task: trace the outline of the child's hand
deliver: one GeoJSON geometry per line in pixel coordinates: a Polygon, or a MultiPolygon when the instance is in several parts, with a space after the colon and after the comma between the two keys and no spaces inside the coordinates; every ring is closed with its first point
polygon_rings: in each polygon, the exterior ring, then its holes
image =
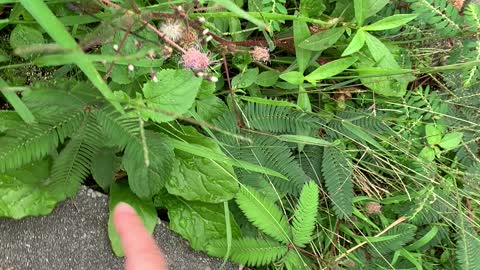
{"type": "Polygon", "coordinates": [[[148,233],[139,217],[137,215],[132,207],[125,203],[119,203],[114,210],[114,224],[116,229],[119,234],[126,257],[125,270],[167,270],[166,263],[160,250],[157,246],[152,236],[148,233]]]}

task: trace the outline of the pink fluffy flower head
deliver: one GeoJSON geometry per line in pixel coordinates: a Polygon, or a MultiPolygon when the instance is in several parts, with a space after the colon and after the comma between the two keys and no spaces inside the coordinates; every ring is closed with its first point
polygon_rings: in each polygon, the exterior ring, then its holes
{"type": "Polygon", "coordinates": [[[189,69],[198,70],[203,70],[207,69],[210,64],[210,60],[207,53],[203,53],[198,49],[193,47],[186,50],[186,52],[182,55],[182,59],[184,67],[189,69]]]}

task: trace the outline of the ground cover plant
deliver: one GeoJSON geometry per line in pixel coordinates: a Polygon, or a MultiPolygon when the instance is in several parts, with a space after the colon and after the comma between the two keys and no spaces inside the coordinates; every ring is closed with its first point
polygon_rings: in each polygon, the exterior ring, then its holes
{"type": "MultiPolygon", "coordinates": [[[[82,183],[108,194],[110,210],[121,200],[133,205],[149,230],[153,232],[159,212],[167,213],[170,228],[188,240],[192,248],[257,269],[480,269],[479,207],[480,159],[479,154],[480,116],[480,7],[472,2],[436,0],[209,0],[199,1],[109,0],[87,1],[55,0],[0,0],[0,8],[0,174],[0,217],[17,218],[49,214],[58,202],[74,196],[82,183]]],[[[116,233],[109,221],[109,235],[115,255],[123,256],[116,233]]]]}

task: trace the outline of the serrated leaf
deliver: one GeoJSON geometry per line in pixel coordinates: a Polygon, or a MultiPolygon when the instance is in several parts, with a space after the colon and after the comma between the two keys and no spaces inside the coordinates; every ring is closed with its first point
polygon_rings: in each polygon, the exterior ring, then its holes
{"type": "Polygon", "coordinates": [[[352,40],[342,54],[341,57],[347,56],[356,52],[360,50],[364,46],[366,38],[365,31],[361,29],[359,29],[356,33],[352,40]]]}
{"type": "Polygon", "coordinates": [[[281,210],[271,201],[253,189],[244,186],[238,194],[237,193],[236,202],[249,221],[263,232],[274,239],[283,243],[289,243],[291,238],[292,238],[290,228],[286,219],[281,210]]]}
{"type": "Polygon", "coordinates": [[[91,170],[92,176],[96,182],[103,190],[108,191],[109,187],[115,180],[115,171],[119,168],[120,164],[119,158],[116,157],[116,150],[113,148],[101,147],[93,157],[91,166],[91,170]]]}
{"type": "Polygon", "coordinates": [[[313,84],[314,84],[318,81],[325,79],[330,78],[344,71],[358,60],[356,57],[349,57],[345,58],[338,59],[323,65],[319,67],[306,76],[304,79],[313,84]]]}
{"type": "Polygon", "coordinates": [[[411,21],[415,19],[418,15],[419,14],[395,14],[395,15],[384,18],[374,23],[364,27],[362,28],[366,31],[379,31],[391,29],[399,27],[406,24],[411,21]]]}
{"type": "Polygon", "coordinates": [[[227,107],[223,101],[215,95],[211,95],[208,97],[197,100],[196,101],[196,106],[197,112],[200,116],[202,120],[206,122],[210,122],[222,115],[227,109],[227,107]]]}
{"type": "Polygon", "coordinates": [[[9,171],[4,175],[0,175],[0,217],[7,217],[16,219],[20,219],[27,216],[36,216],[49,214],[53,209],[58,201],[42,183],[49,177],[50,162],[46,159],[13,171],[9,171]]]}
{"type": "Polygon", "coordinates": [[[193,156],[188,158],[176,158],[173,167],[172,175],[165,185],[170,194],[180,196],[186,199],[211,203],[217,203],[229,200],[235,195],[238,190],[238,184],[232,169],[224,167],[218,163],[202,158],[193,156]]]}
{"type": "Polygon", "coordinates": [[[461,142],[463,137],[463,133],[461,132],[453,132],[445,135],[441,140],[439,144],[439,146],[446,150],[451,150],[457,147],[461,142]]]}
{"type": "Polygon", "coordinates": [[[123,257],[124,253],[119,236],[113,224],[113,211],[116,205],[121,202],[125,202],[135,209],[135,211],[142,221],[149,233],[153,233],[155,227],[157,223],[158,218],[156,210],[152,202],[143,200],[136,196],[130,189],[126,183],[115,183],[111,185],[109,195],[109,209],[108,232],[109,238],[111,242],[112,248],[116,256],[123,257]]]}
{"type": "Polygon", "coordinates": [[[298,46],[301,48],[313,51],[322,51],[329,48],[338,41],[345,31],[345,27],[338,27],[322,31],[313,35],[301,42],[298,46]]]}
{"type": "Polygon", "coordinates": [[[142,115],[156,122],[167,122],[175,119],[175,118],[162,112],[179,115],[186,113],[193,105],[202,82],[202,79],[195,76],[191,71],[185,70],[164,69],[156,74],[159,82],[150,81],[144,84],[143,91],[146,101],[147,106],[154,110],[144,109],[140,110],[142,115]],[[154,111],[156,109],[159,111],[154,111]]]}
{"type": "Polygon", "coordinates": [[[146,145],[143,144],[140,138],[129,143],[126,147],[122,162],[125,169],[128,175],[128,180],[131,190],[138,196],[145,199],[152,197],[162,189],[165,183],[170,177],[174,160],[174,155],[173,148],[168,142],[165,137],[161,134],[146,130],[145,133],[145,139],[146,145]],[[146,154],[148,157],[148,162],[146,159],[146,154]]]}
{"type": "MultiPolygon", "coordinates": [[[[206,251],[207,247],[211,242],[224,239],[227,237],[225,213],[223,204],[213,204],[189,201],[173,196],[168,196],[164,199],[168,211],[169,221],[170,219],[169,228],[176,232],[189,241],[192,248],[196,250],[206,251]]],[[[233,219],[231,219],[232,237],[236,238],[240,236],[240,229],[233,219]]]]}
{"type": "Polygon", "coordinates": [[[294,244],[300,247],[305,247],[306,244],[312,240],[312,234],[315,227],[318,206],[319,194],[318,186],[312,181],[304,185],[294,212],[292,225],[293,241],[294,244]]]}

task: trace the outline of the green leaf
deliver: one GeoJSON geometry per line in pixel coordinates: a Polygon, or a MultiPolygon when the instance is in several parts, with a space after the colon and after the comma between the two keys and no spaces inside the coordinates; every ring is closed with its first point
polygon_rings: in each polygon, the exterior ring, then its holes
{"type": "Polygon", "coordinates": [[[92,63],[86,57],[86,56],[77,43],[57,17],[52,12],[44,1],[40,1],[20,0],[23,6],[37,21],[42,27],[52,38],[56,42],[65,49],[69,49],[72,50],[71,56],[73,61],[99,90],[107,100],[111,101],[111,104],[120,112],[124,112],[119,103],[112,101],[113,94],[109,87],[99,74],[92,63]]]}
{"type": "Polygon", "coordinates": [[[241,190],[237,195],[236,201],[239,207],[251,223],[261,230],[263,232],[276,240],[285,244],[290,242],[292,236],[289,225],[282,211],[271,201],[253,189],[243,186],[241,190]]]}
{"type": "Polygon", "coordinates": [[[348,58],[343,58],[330,62],[319,67],[305,77],[305,80],[309,81],[310,83],[314,84],[318,81],[325,79],[330,78],[344,71],[354,63],[357,61],[357,57],[346,57],[348,58]]]}
{"type": "Polygon", "coordinates": [[[121,165],[119,159],[116,155],[117,151],[113,148],[101,147],[93,157],[91,167],[91,172],[93,177],[96,182],[103,190],[108,191],[109,187],[115,180],[115,173],[121,165]]]}
{"type": "Polygon", "coordinates": [[[366,0],[353,0],[355,14],[355,18],[358,26],[362,26],[364,22],[367,17],[367,13],[369,8],[368,5],[368,1],[366,0]]]}
{"type": "MultiPolygon", "coordinates": [[[[188,240],[192,248],[196,250],[206,251],[208,245],[212,242],[226,239],[227,235],[225,214],[223,204],[212,204],[200,202],[188,201],[172,196],[167,196],[164,198],[166,207],[168,208],[169,224],[169,228],[188,240]]],[[[236,238],[240,236],[240,229],[232,217],[231,219],[232,237],[236,238]]]]}
{"type": "Polygon", "coordinates": [[[270,31],[269,27],[262,21],[256,18],[236,5],[235,3],[230,0],[214,0],[215,3],[227,9],[233,13],[237,15],[237,16],[249,21],[257,26],[262,29],[267,31],[268,32],[270,31]]]}
{"type": "Polygon", "coordinates": [[[399,65],[396,61],[394,57],[390,51],[379,39],[372,35],[368,33],[366,33],[366,42],[370,52],[375,60],[377,62],[380,67],[387,68],[396,69],[401,67],[399,65]]]}
{"type": "MultiPolygon", "coordinates": [[[[179,150],[176,154],[171,177],[166,183],[166,187],[169,193],[183,198],[190,201],[200,201],[210,203],[217,203],[226,201],[233,198],[239,189],[235,174],[231,166],[202,157],[197,156],[180,151],[179,150]]],[[[183,127],[183,131],[190,135],[182,137],[189,143],[201,143],[210,150],[218,153],[223,154],[217,144],[199,133],[193,127],[183,127]]]]}
{"type": "Polygon", "coordinates": [[[425,126],[425,130],[427,143],[431,146],[433,146],[439,144],[441,140],[443,132],[445,131],[445,127],[442,126],[437,124],[431,123],[430,123],[425,126]]]}
{"type": "Polygon", "coordinates": [[[354,53],[358,51],[364,46],[366,38],[365,32],[363,29],[359,29],[356,33],[352,40],[344,51],[341,56],[343,57],[354,53]]]}
{"type": "MultiPolygon", "coordinates": [[[[284,256],[288,251],[288,246],[271,240],[258,239],[249,237],[239,239],[235,239],[232,241],[231,254],[231,260],[242,265],[259,266],[267,265],[273,263],[284,256]]],[[[223,257],[226,255],[227,247],[225,241],[216,241],[208,246],[208,254],[211,256],[223,257]]]]}
{"type": "Polygon", "coordinates": [[[298,46],[301,48],[313,51],[322,51],[329,48],[338,41],[345,31],[345,27],[338,27],[319,32],[313,35],[301,42],[298,46]]]}
{"type": "Polygon", "coordinates": [[[279,73],[275,71],[271,71],[270,70],[262,72],[256,77],[255,83],[260,86],[267,87],[273,86],[278,80],[279,76],[279,73]]]}
{"type": "Polygon", "coordinates": [[[285,176],[273,170],[257,165],[228,157],[223,154],[218,153],[209,149],[209,148],[200,145],[192,144],[176,140],[169,139],[170,144],[176,149],[198,156],[203,157],[234,166],[247,170],[277,177],[288,180],[285,176]]]}
{"type": "Polygon", "coordinates": [[[125,202],[135,209],[135,211],[142,221],[146,229],[149,233],[153,233],[153,232],[158,220],[157,212],[152,202],[142,200],[134,194],[126,183],[113,183],[110,188],[109,197],[109,209],[108,232],[109,238],[111,242],[112,248],[116,256],[120,257],[124,256],[124,253],[119,236],[114,226],[113,219],[113,211],[116,205],[121,202],[125,202]]]}
{"type": "Polygon", "coordinates": [[[122,161],[124,167],[128,175],[128,180],[131,190],[138,196],[145,199],[150,198],[161,190],[166,182],[170,177],[174,160],[174,155],[173,148],[167,140],[167,137],[161,134],[146,130],[144,143],[141,138],[131,141],[127,146],[122,161]]]}
{"type": "Polygon", "coordinates": [[[197,112],[200,116],[202,120],[206,122],[210,122],[222,115],[227,109],[227,107],[223,101],[221,99],[214,95],[210,95],[210,96],[202,99],[196,100],[196,106],[197,112]]]}
{"type": "Polygon", "coordinates": [[[35,118],[33,114],[31,113],[29,109],[25,104],[15,92],[3,88],[8,87],[7,83],[1,78],[0,79],[0,91],[22,119],[27,123],[31,123],[35,122],[35,118]]]}
{"type": "Polygon", "coordinates": [[[0,111],[0,133],[4,132],[9,129],[13,129],[20,126],[24,124],[24,122],[20,117],[15,111],[0,111]]]}
{"type": "Polygon", "coordinates": [[[311,145],[324,146],[328,146],[332,145],[332,143],[322,139],[309,136],[299,135],[281,134],[283,135],[278,135],[277,138],[281,141],[303,144],[311,145]]]}
{"type": "Polygon", "coordinates": [[[202,82],[202,79],[195,76],[191,71],[185,70],[164,69],[157,73],[158,82],[150,81],[144,84],[143,91],[146,101],[148,107],[159,110],[158,112],[152,110],[146,109],[141,110],[142,115],[149,118],[154,121],[159,122],[167,122],[175,119],[174,117],[167,115],[161,112],[172,113],[177,115],[181,115],[185,113],[192,107],[202,82]]]}
{"type": "Polygon", "coordinates": [[[366,12],[366,18],[368,18],[376,14],[389,3],[389,0],[366,0],[367,9],[366,12]]]}
{"type": "Polygon", "coordinates": [[[435,158],[435,152],[433,148],[426,146],[420,151],[419,156],[419,158],[426,162],[432,162],[435,158]]]}
{"type": "MultiPolygon", "coordinates": [[[[298,71],[303,74],[309,63],[312,55],[312,52],[303,48],[299,47],[302,42],[310,36],[310,31],[308,26],[306,22],[303,22],[296,20],[293,23],[294,38],[294,42],[296,54],[296,58],[298,65],[298,71]]],[[[295,14],[298,15],[298,12],[295,14]]]]}
{"type": "MultiPolygon", "coordinates": [[[[36,29],[22,24],[17,24],[10,34],[10,45],[12,49],[21,49],[45,43],[42,33],[36,29]]],[[[23,55],[27,58],[32,56],[32,54],[23,55]]]]}
{"type": "Polygon", "coordinates": [[[461,132],[453,132],[445,135],[441,140],[439,144],[439,146],[446,150],[451,150],[457,147],[461,142],[463,137],[463,133],[461,132]]]}
{"type": "Polygon", "coordinates": [[[305,247],[307,243],[312,240],[312,234],[315,227],[317,212],[318,214],[319,188],[312,180],[304,185],[293,216],[292,230],[293,234],[293,243],[300,247],[305,247]]]}
{"type": "Polygon", "coordinates": [[[246,96],[241,96],[240,98],[243,100],[250,102],[256,103],[258,104],[262,104],[275,106],[286,107],[290,107],[298,109],[302,109],[297,105],[288,101],[276,100],[269,99],[263,98],[254,97],[246,96]]]}
{"type": "Polygon", "coordinates": [[[374,23],[364,27],[362,28],[366,31],[379,31],[391,29],[399,27],[406,24],[411,21],[415,19],[418,15],[419,14],[395,14],[395,15],[384,18],[374,23]]]}
{"type": "Polygon", "coordinates": [[[292,71],[290,72],[284,73],[279,76],[282,79],[286,81],[291,84],[295,85],[299,85],[303,83],[304,78],[303,73],[296,71],[292,71]]]}
{"type": "Polygon", "coordinates": [[[237,89],[239,88],[242,89],[246,88],[250,86],[254,83],[259,72],[259,68],[254,68],[252,69],[248,69],[244,72],[233,77],[231,82],[232,84],[232,88],[237,89]]]}
{"type": "Polygon", "coordinates": [[[18,219],[28,216],[48,215],[53,209],[58,201],[50,192],[43,183],[49,176],[50,163],[47,159],[33,164],[25,166],[20,169],[8,172],[4,175],[0,175],[0,217],[6,217],[18,219]]]}

